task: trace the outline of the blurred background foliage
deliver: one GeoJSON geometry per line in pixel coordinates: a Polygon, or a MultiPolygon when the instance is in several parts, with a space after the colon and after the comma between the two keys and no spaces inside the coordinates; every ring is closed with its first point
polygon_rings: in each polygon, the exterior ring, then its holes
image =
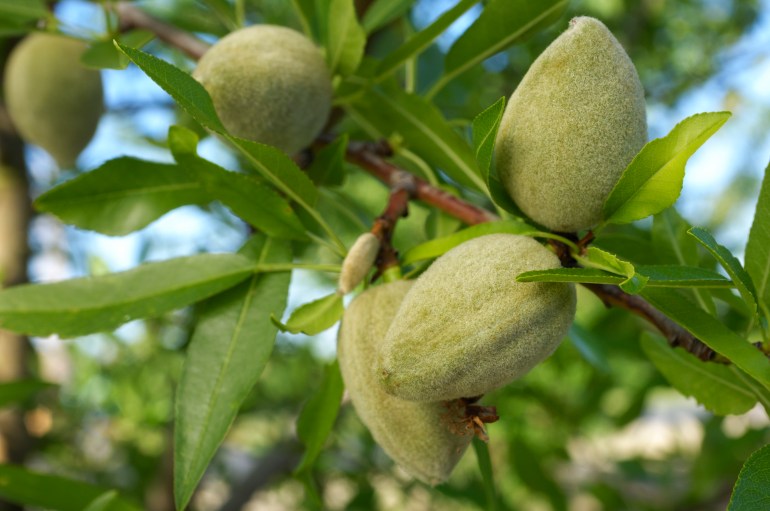
{"type": "MultiPolygon", "coordinates": [[[[556,354],[526,377],[484,398],[484,403],[496,405],[502,420],[488,427],[500,509],[555,510],[723,510],[743,460],[770,437],[766,414],[758,408],[740,417],[718,418],[671,389],[640,350],[638,332],[647,325],[624,311],[606,309],[592,294],[580,293],[577,326],[556,354]]],[[[569,17],[584,13],[604,20],[634,60],[647,93],[652,136],[659,136],[692,111],[730,109],[735,113],[732,128],[687,169],[699,173],[686,182],[680,209],[697,224],[716,230],[738,253],[745,240],[761,173],[768,159],[768,50],[770,3],[752,0],[573,0],[564,18],[523,45],[509,49],[455,80],[436,97],[437,104],[461,131],[485,107],[512,92],[534,58],[563,30],[569,17]],[[752,148],[706,164],[715,152],[729,146],[752,148]],[[764,83],[764,96],[756,92],[756,82],[764,83]]],[[[33,339],[35,353],[27,362],[27,371],[59,385],[26,402],[23,420],[34,441],[25,456],[28,466],[119,488],[151,510],[172,509],[169,452],[174,390],[191,326],[188,311],[126,325],[116,332],[73,340],[33,339]]],[[[194,510],[295,509],[313,505],[291,473],[300,455],[294,429],[298,412],[321,378],[324,363],[334,356],[334,331],[313,338],[280,334],[272,357],[193,500],[194,510]]],[[[38,217],[32,223],[29,268],[33,279],[40,280],[123,269],[143,261],[202,251],[233,250],[246,236],[245,228],[221,208],[181,208],[137,235],[116,240],[59,226],[52,218],[38,217]]],[[[325,509],[345,510],[485,509],[485,497],[473,454],[467,454],[447,485],[432,489],[415,482],[391,463],[346,403],[314,475],[325,509]]],[[[81,172],[121,153],[168,160],[163,145],[167,125],[193,123],[137,70],[106,71],[108,111],[95,142],[79,160],[81,172]]],[[[347,244],[381,211],[388,191],[372,178],[350,167],[344,184],[324,191],[321,208],[347,244]],[[340,195],[356,208],[338,209],[340,195]]],[[[212,40],[232,29],[232,2],[225,0],[154,0],[137,3],[154,15],[212,40]]],[[[402,1],[404,14],[373,35],[367,52],[374,58],[385,54],[455,3],[442,0],[402,1]]],[[[455,220],[416,204],[397,230],[396,245],[403,250],[459,226],[455,220]]],[[[416,64],[413,89],[423,92],[439,74],[444,51],[473,19],[466,16],[456,23],[416,64]]],[[[98,3],[62,0],[53,6],[65,29],[88,35],[101,23],[98,3]]],[[[249,0],[245,2],[247,21],[299,26],[290,2],[283,0],[249,0]]],[[[315,274],[296,272],[290,295],[290,309],[333,290],[333,282],[315,274]]],[[[34,196],[64,178],[42,152],[28,148],[29,175],[34,196]]],[[[207,156],[232,169],[240,163],[211,137],[200,148],[207,156]]],[[[175,51],[153,41],[148,48],[188,70],[194,65],[175,51]]],[[[625,228],[649,237],[650,222],[625,228]]],[[[626,256],[642,263],[649,246],[626,256]]],[[[324,253],[307,253],[304,258],[323,259],[324,253]]]]}

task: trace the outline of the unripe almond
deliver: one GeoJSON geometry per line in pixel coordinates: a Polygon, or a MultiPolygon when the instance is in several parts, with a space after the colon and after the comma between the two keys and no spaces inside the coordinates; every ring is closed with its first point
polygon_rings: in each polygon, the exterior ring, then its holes
{"type": "Polygon", "coordinates": [[[292,155],[310,144],[323,128],[331,109],[332,87],[330,74],[320,50],[305,36],[289,28],[271,25],[254,25],[228,34],[209,49],[199,61],[193,76],[201,82],[210,95],[218,115],[229,132],[239,137],[275,146],[292,155]]]}
{"type": "Polygon", "coordinates": [[[377,364],[383,387],[391,395],[415,401],[430,401],[479,396],[522,376],[553,352],[567,331],[575,314],[575,290],[571,283],[522,283],[515,280],[521,272],[561,267],[558,258],[532,238],[508,234],[491,234],[467,241],[442,255],[418,279],[403,301],[387,333],[377,364]]]}
{"type": "Polygon", "coordinates": [[[358,415],[371,432],[375,440],[392,459],[408,472],[425,483],[435,485],[446,480],[466,449],[472,437],[472,431],[462,435],[450,430],[450,426],[460,423],[463,419],[459,415],[463,408],[437,402],[418,403],[399,399],[385,393],[379,385],[374,363],[385,334],[412,282],[408,281],[397,281],[368,289],[353,300],[344,314],[338,338],[338,356],[341,372],[350,397],[358,415]]]}
{"type": "Polygon", "coordinates": [[[555,231],[572,232],[591,227],[600,222],[603,203],[630,162],[647,141],[647,131],[644,92],[633,64],[620,44],[601,22],[588,16],[572,19],[569,27],[534,62],[511,97],[502,119],[496,142],[496,160],[501,182],[521,210],[537,222],[555,231]]]}
{"type": "Polygon", "coordinates": [[[360,284],[373,266],[380,248],[380,243],[378,238],[373,234],[368,232],[359,236],[348,252],[343,262],[338,284],[338,290],[340,294],[346,294],[350,292],[360,284]]]}
{"type": "Polygon", "coordinates": [[[93,136],[103,110],[102,80],[99,71],[84,67],[80,62],[80,57],[85,48],[84,42],[56,35],[44,33],[35,33],[27,37],[14,48],[6,66],[4,83],[5,99],[10,117],[22,138],[41,147],[51,154],[61,167],[71,166],[93,136]]]}

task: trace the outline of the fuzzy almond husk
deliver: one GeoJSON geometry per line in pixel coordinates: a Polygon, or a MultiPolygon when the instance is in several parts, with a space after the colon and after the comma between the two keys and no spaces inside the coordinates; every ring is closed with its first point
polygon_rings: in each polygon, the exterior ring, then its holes
{"type": "Polygon", "coordinates": [[[338,289],[341,294],[347,294],[357,287],[363,280],[374,265],[377,256],[380,248],[380,243],[378,238],[369,231],[360,235],[351,247],[343,262],[338,283],[338,289]]]}
{"type": "Polygon", "coordinates": [[[391,395],[414,401],[433,401],[479,396],[521,377],[554,351],[566,333],[574,317],[576,303],[574,285],[566,283],[522,283],[515,280],[517,275],[526,271],[561,267],[558,258],[532,238],[509,234],[492,234],[472,239],[450,250],[436,260],[417,280],[403,301],[386,335],[377,365],[383,388],[391,395]]]}
{"type": "Polygon", "coordinates": [[[368,289],[353,300],[344,314],[338,338],[338,357],[342,376],[353,404],[360,418],[370,431],[375,440],[394,461],[419,480],[431,485],[439,484],[447,479],[472,439],[472,429],[463,435],[449,430],[462,420],[459,415],[461,408],[438,402],[418,403],[399,399],[389,395],[380,387],[375,369],[375,360],[385,334],[405,295],[412,285],[412,281],[396,281],[368,289]]]}
{"type": "Polygon", "coordinates": [[[502,184],[521,210],[537,222],[557,232],[572,232],[592,227],[600,222],[603,203],[630,162],[648,140],[644,92],[633,63],[617,40],[600,21],[587,16],[571,19],[570,26],[534,62],[511,97],[504,113],[496,141],[496,163],[502,184]]]}

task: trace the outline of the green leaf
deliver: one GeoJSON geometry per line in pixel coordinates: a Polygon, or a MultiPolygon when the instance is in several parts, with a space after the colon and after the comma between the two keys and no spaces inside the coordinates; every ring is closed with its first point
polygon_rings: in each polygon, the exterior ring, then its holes
{"type": "Polygon", "coordinates": [[[302,305],[293,311],[289,319],[286,324],[282,324],[277,318],[273,317],[273,322],[281,331],[295,333],[303,333],[307,335],[315,335],[326,330],[335,324],[342,316],[344,309],[342,297],[335,292],[326,296],[302,305]]]}
{"type": "Polygon", "coordinates": [[[209,161],[198,156],[197,151],[198,134],[188,129],[178,126],[170,126],[168,143],[174,157],[181,167],[188,171],[213,199],[219,200],[249,224],[273,237],[284,239],[307,240],[305,229],[287,201],[268,187],[258,181],[252,176],[228,171],[209,161]]]}
{"type": "Polygon", "coordinates": [[[770,389],[770,361],[763,353],[744,339],[727,328],[723,322],[699,308],[676,291],[647,288],[642,293],[643,297],[664,314],[680,325],[716,352],[724,356],[767,388],[770,389]]]}
{"type": "Polygon", "coordinates": [[[756,208],[755,214],[745,251],[745,263],[746,269],[756,286],[756,294],[758,301],[764,309],[765,314],[770,320],[770,164],[766,169],[756,208]]]}
{"type": "Polygon", "coordinates": [[[312,181],[317,185],[332,186],[339,186],[343,184],[345,175],[344,162],[348,140],[348,134],[346,133],[336,139],[330,144],[322,148],[314,154],[312,163],[307,170],[307,174],[312,181]]]}
{"type": "Polygon", "coordinates": [[[0,19],[5,20],[13,20],[16,22],[23,22],[46,18],[49,14],[45,0],[0,0],[0,19]]]}
{"type": "Polygon", "coordinates": [[[480,0],[459,0],[455,6],[449,9],[442,14],[429,26],[418,32],[392,52],[381,62],[377,70],[377,74],[376,81],[380,81],[400,66],[405,61],[418,55],[427,49],[439,35],[445,31],[449,26],[467,11],[476,4],[480,0]]]}
{"type": "Polygon", "coordinates": [[[353,0],[331,0],[327,13],[327,20],[328,26],[325,43],[327,63],[332,72],[344,76],[352,74],[358,67],[362,59],[366,42],[366,34],[358,21],[353,0]]]}
{"type": "Polygon", "coordinates": [[[97,169],[80,175],[48,191],[37,198],[34,205],[39,211],[52,213],[65,222],[83,229],[88,229],[109,235],[120,236],[141,229],[168,212],[178,207],[191,204],[204,205],[212,201],[209,194],[204,191],[195,173],[191,172],[180,166],[151,162],[129,157],[121,157],[107,162],[97,169]]]}
{"type": "MultiPolygon", "coordinates": [[[[105,489],[97,486],[57,476],[29,471],[21,467],[10,465],[0,465],[0,500],[37,508],[43,508],[56,511],[83,511],[95,500],[105,494],[105,489]]],[[[115,498],[103,509],[107,511],[141,511],[140,507],[122,498],[115,498]]]]}
{"type": "Polygon", "coordinates": [[[39,380],[18,380],[5,383],[0,383],[0,409],[11,404],[23,403],[41,391],[57,386],[53,384],[39,380]]]}
{"type": "Polygon", "coordinates": [[[238,254],[202,254],[145,264],[128,271],[93,277],[87,277],[47,284],[22,285],[0,291],[0,327],[30,335],[50,335],[55,333],[65,337],[70,337],[111,330],[128,321],[144,317],[154,317],[198,301],[229,288],[248,277],[255,264],[238,254]]]}
{"type": "Polygon", "coordinates": [[[734,488],[727,511],[753,511],[770,508],[770,445],[766,445],[753,453],[744,464],[734,488]]]}
{"type": "Polygon", "coordinates": [[[362,25],[366,33],[369,34],[382,27],[405,14],[411,6],[414,0],[375,0],[370,6],[363,18],[362,25]]]}
{"type": "Polygon", "coordinates": [[[110,509],[118,499],[118,493],[114,490],[109,490],[98,497],[92,501],[84,511],[106,511],[110,509]]]}
{"type": "Polygon", "coordinates": [[[476,456],[480,474],[481,474],[486,502],[486,510],[493,511],[497,509],[497,501],[492,464],[488,446],[485,442],[474,436],[472,443],[476,456]]]}
{"type": "Polygon", "coordinates": [[[677,124],[669,134],[646,144],[627,167],[605,202],[603,210],[603,216],[606,223],[626,223],[641,219],[661,211],[674,204],[681,191],[687,161],[694,152],[725,123],[731,114],[727,112],[700,113],[691,116],[677,124]]]}
{"type": "Polygon", "coordinates": [[[641,346],[647,356],[671,384],[683,395],[692,397],[712,412],[718,415],[743,414],[752,408],[757,401],[752,389],[736,378],[730,366],[709,362],[705,362],[681,348],[671,348],[663,338],[644,332],[641,338],[641,346]]]}
{"type": "Polygon", "coordinates": [[[310,39],[318,40],[318,28],[316,24],[319,17],[316,15],[315,4],[315,0],[291,0],[292,5],[299,19],[305,33],[310,39]]]}
{"type": "Polygon", "coordinates": [[[451,80],[511,45],[524,41],[531,35],[551,24],[562,16],[568,4],[568,0],[540,0],[536,2],[528,0],[490,0],[478,18],[453,44],[446,56],[444,73],[436,84],[430,90],[427,97],[432,97],[451,80]]]}
{"type": "Polygon", "coordinates": [[[749,275],[738,260],[728,249],[716,242],[713,236],[705,229],[698,227],[694,227],[687,232],[703,245],[714,257],[726,271],[739,291],[744,301],[748,304],[751,311],[755,313],[757,309],[757,305],[755,291],[753,283],[749,275]]]}
{"type": "Polygon", "coordinates": [[[476,160],[483,179],[488,182],[490,168],[492,161],[496,136],[505,108],[506,101],[504,96],[474,118],[472,125],[473,142],[476,160]]]}
{"type": "Polygon", "coordinates": [[[642,290],[647,283],[648,278],[639,274],[631,263],[623,260],[612,254],[593,246],[588,248],[585,258],[578,258],[585,266],[603,270],[613,273],[624,275],[627,279],[619,284],[622,290],[628,293],[635,294],[642,290]]]}
{"type": "Polygon", "coordinates": [[[626,280],[625,277],[599,269],[591,268],[555,268],[553,269],[528,271],[520,274],[515,278],[519,282],[569,282],[599,284],[609,284],[618,285],[626,280]]]}
{"type": "Polygon", "coordinates": [[[213,103],[209,95],[202,85],[188,74],[174,66],[154,56],[115,41],[116,46],[133,62],[164,90],[189,114],[199,123],[203,126],[221,134],[227,133],[218,117],[214,108],[213,103]]]}
{"type": "Polygon", "coordinates": [[[601,372],[607,374],[611,373],[611,368],[609,363],[604,345],[601,338],[589,330],[573,322],[570,328],[568,336],[569,339],[586,361],[601,372]]]}
{"type": "Polygon", "coordinates": [[[419,261],[435,258],[466,241],[483,235],[499,233],[505,233],[525,235],[533,235],[538,232],[535,228],[523,222],[515,220],[506,220],[504,221],[485,223],[472,226],[445,237],[434,239],[411,248],[402,256],[402,264],[407,265],[419,261]]]}
{"type": "MultiPolygon", "coordinates": [[[[119,51],[112,40],[106,41],[98,41],[91,43],[81,56],[80,60],[86,66],[100,69],[104,68],[109,69],[124,69],[129,65],[129,60],[126,55],[119,51]]],[[[152,32],[145,30],[133,30],[127,33],[118,35],[118,41],[127,46],[138,49],[150,42],[155,37],[152,32]]]]}
{"type": "Polygon", "coordinates": [[[297,422],[297,435],[305,447],[304,455],[297,468],[295,474],[311,471],[316,459],[320,453],[326,440],[332,429],[338,414],[344,389],[344,384],[340,372],[338,362],[335,361],[326,366],[322,380],[319,387],[304,405],[297,422]]]}
{"type": "MultiPolygon", "coordinates": [[[[731,288],[733,283],[719,274],[702,268],[694,267],[658,265],[645,266],[641,265],[635,268],[636,274],[646,279],[646,286],[653,287],[688,288],[731,288]]],[[[596,268],[557,268],[548,270],[538,270],[521,273],[516,280],[523,282],[571,282],[621,285],[627,278],[616,273],[596,268]]]]}
{"type": "Polygon", "coordinates": [[[388,138],[394,133],[399,133],[412,149],[427,161],[430,165],[441,169],[450,177],[462,185],[481,191],[486,190],[486,185],[480,175],[473,152],[467,142],[455,132],[435,105],[421,97],[407,92],[392,86],[387,91],[371,90],[349,108],[355,110],[356,118],[366,119],[383,137],[388,138]]]}
{"type": "MultiPolygon", "coordinates": [[[[258,379],[271,354],[277,330],[270,320],[270,314],[281,314],[286,304],[290,276],[288,272],[255,275],[237,286],[211,298],[201,305],[199,318],[188,351],[176,398],[174,491],[177,509],[184,509],[204,472],[236,416],[242,402],[258,379]]],[[[252,238],[246,249],[258,253],[251,264],[289,261],[292,257],[287,243],[257,235],[252,238]]]]}

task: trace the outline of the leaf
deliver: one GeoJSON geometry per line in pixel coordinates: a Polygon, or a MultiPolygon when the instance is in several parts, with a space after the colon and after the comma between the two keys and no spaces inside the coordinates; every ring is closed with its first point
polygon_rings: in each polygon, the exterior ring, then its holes
{"type": "Polygon", "coordinates": [[[305,33],[309,38],[318,40],[318,28],[316,24],[318,17],[315,10],[315,0],[291,0],[292,5],[299,19],[305,33]]]}
{"type": "MultiPolygon", "coordinates": [[[[2,464],[0,468],[0,501],[12,502],[32,507],[60,511],[83,511],[96,499],[104,495],[105,489],[89,484],[57,476],[30,471],[24,468],[12,465],[2,464]]],[[[118,497],[112,500],[108,506],[102,509],[108,511],[141,511],[140,507],[122,498],[118,497]]]]}
{"type": "Polygon", "coordinates": [[[486,190],[486,185],[480,175],[473,152],[467,143],[452,129],[436,106],[419,96],[407,93],[393,86],[385,92],[378,90],[371,90],[348,108],[355,109],[358,118],[364,118],[374,126],[381,136],[387,138],[397,132],[408,143],[410,148],[426,160],[431,166],[438,167],[459,184],[481,191],[486,190]]]}
{"type": "Polygon", "coordinates": [[[106,511],[110,509],[116,501],[118,497],[117,491],[113,490],[109,490],[98,497],[92,501],[84,511],[106,511]]]}
{"type": "Polygon", "coordinates": [[[57,387],[56,385],[39,380],[19,380],[5,383],[0,383],[0,409],[11,404],[22,403],[29,399],[40,392],[47,389],[57,387]]]}
{"type": "Polygon", "coordinates": [[[609,284],[618,285],[627,279],[624,277],[604,270],[593,268],[555,268],[553,269],[528,271],[520,274],[515,278],[519,282],[569,282],[599,284],[609,284]]]}
{"type": "Polygon", "coordinates": [[[283,239],[306,240],[305,229],[287,201],[270,188],[259,182],[252,176],[228,171],[209,161],[198,156],[197,151],[198,135],[189,129],[178,126],[170,126],[168,143],[174,157],[181,167],[185,168],[206,191],[212,199],[219,200],[249,224],[273,237],[283,239]]]}
{"type": "Polygon", "coordinates": [[[611,368],[606,354],[606,350],[600,338],[592,332],[573,322],[568,333],[568,338],[580,353],[586,361],[601,372],[607,374],[611,373],[611,368]]]}
{"type": "Polygon", "coordinates": [[[754,218],[745,251],[745,266],[755,285],[757,299],[764,309],[766,315],[770,320],[770,164],[766,169],[757,204],[754,218]]]}
{"type": "Polygon", "coordinates": [[[330,144],[322,148],[314,154],[312,163],[307,170],[307,174],[312,181],[317,185],[326,186],[339,186],[343,184],[345,175],[344,160],[348,143],[348,134],[346,133],[337,138],[330,144]]]}
{"type": "Polygon", "coordinates": [[[375,0],[370,6],[363,18],[362,23],[365,32],[369,34],[402,16],[408,11],[414,0],[375,0]]]}
{"type": "MultiPolygon", "coordinates": [[[[695,267],[655,265],[657,266],[636,266],[636,274],[646,281],[646,287],[662,287],[681,288],[685,287],[706,288],[732,288],[732,283],[721,275],[706,269],[695,267]]],[[[528,271],[517,276],[517,281],[524,282],[570,282],[619,285],[626,281],[627,277],[618,275],[617,272],[612,272],[596,268],[554,268],[556,269],[528,271]]]]}
{"type": "Polygon", "coordinates": [[[344,311],[342,296],[335,293],[326,296],[302,305],[293,311],[289,319],[286,324],[282,324],[277,318],[273,317],[273,322],[282,332],[303,333],[307,335],[315,335],[326,330],[338,322],[342,316],[344,311]]]}
{"type": "Polygon", "coordinates": [[[0,327],[30,335],[46,335],[57,334],[66,337],[111,330],[128,321],[144,317],[156,317],[164,313],[193,303],[231,287],[247,278],[255,265],[243,256],[235,254],[202,254],[145,264],[127,271],[99,276],[79,278],[55,283],[20,285],[0,291],[0,327]]]}
{"type": "Polygon", "coordinates": [[[330,0],[327,15],[328,28],[326,32],[325,46],[328,66],[333,73],[345,76],[352,74],[358,67],[362,59],[366,42],[366,34],[358,21],[353,0],[330,0]]]}
{"type": "Polygon", "coordinates": [[[641,339],[641,347],[647,356],[673,387],[686,396],[692,397],[709,410],[717,415],[744,414],[756,404],[757,400],[752,390],[736,378],[730,367],[725,365],[703,361],[681,348],[673,348],[661,337],[643,331],[641,339]]]}
{"type": "Polygon", "coordinates": [[[580,258],[580,261],[586,266],[595,268],[622,275],[627,279],[619,284],[620,288],[627,293],[636,294],[647,284],[648,278],[639,274],[631,263],[622,260],[613,254],[592,246],[588,248],[585,258],[580,258]]]}
{"type": "Polygon", "coordinates": [[[703,245],[714,257],[726,271],[739,291],[744,301],[748,304],[751,311],[755,313],[757,309],[757,305],[754,286],[749,275],[738,260],[728,249],[716,242],[714,238],[707,230],[697,227],[693,227],[687,232],[703,245]]]}
{"type": "Polygon", "coordinates": [[[565,0],[541,0],[534,2],[527,0],[490,0],[476,21],[455,41],[446,56],[444,73],[436,84],[430,90],[427,97],[432,97],[451,80],[509,46],[526,40],[529,36],[554,22],[562,16],[569,2],[565,0]]]}
{"type": "Polygon", "coordinates": [[[766,445],[753,453],[747,460],[742,468],[735,485],[728,507],[728,511],[753,511],[770,508],[770,445],[766,445]]]}
{"type": "Polygon", "coordinates": [[[80,175],[48,191],[37,198],[34,205],[39,211],[52,213],[65,222],[80,228],[116,236],[124,235],[139,230],[173,209],[190,204],[204,205],[211,202],[211,197],[204,191],[195,174],[179,166],[152,162],[129,157],[121,157],[107,162],[97,169],[80,175]]]}
{"type": "MultiPolygon", "coordinates": [[[[86,66],[99,69],[124,69],[129,65],[129,60],[126,55],[119,51],[112,40],[105,41],[97,41],[90,44],[80,57],[81,62],[86,66]]],[[[155,37],[152,32],[145,30],[134,30],[117,36],[117,40],[129,47],[136,48],[140,48],[147,44],[155,37]]]]}
{"type": "Polygon", "coordinates": [[[678,123],[669,134],[646,144],[627,167],[605,202],[603,209],[603,215],[605,223],[626,223],[641,219],[661,211],[674,204],[681,191],[687,160],[699,147],[725,123],[731,114],[727,112],[695,114],[678,123]]]}
{"type": "Polygon", "coordinates": [[[300,474],[304,472],[310,472],[328,436],[332,429],[340,408],[344,387],[343,381],[340,372],[338,362],[334,361],[326,366],[319,388],[315,391],[304,405],[297,422],[297,435],[306,448],[304,454],[294,474],[300,474]]]}
{"type": "Polygon", "coordinates": [[[506,220],[497,222],[483,223],[467,228],[445,237],[434,239],[411,248],[402,256],[402,264],[407,265],[419,261],[435,258],[466,241],[484,235],[498,233],[505,233],[525,235],[532,235],[538,233],[535,228],[523,222],[515,220],[506,220]]]}
{"type": "Polygon", "coordinates": [[[18,23],[31,21],[47,17],[49,13],[46,4],[46,0],[26,0],[22,1],[16,0],[0,0],[0,19],[5,20],[12,20],[18,23]]]}
{"type": "MultiPolygon", "coordinates": [[[[277,330],[270,320],[271,313],[280,315],[285,307],[291,273],[256,274],[237,286],[213,297],[201,304],[199,317],[188,351],[177,393],[176,404],[174,491],[177,509],[184,509],[204,472],[236,416],[242,402],[258,379],[271,353],[277,330]]],[[[257,253],[251,264],[282,262],[292,259],[287,242],[255,235],[246,249],[257,253]]]]}
{"type": "Polygon", "coordinates": [[[488,446],[485,442],[474,436],[472,443],[476,456],[480,474],[481,474],[486,502],[486,510],[493,511],[497,509],[497,501],[492,464],[488,446]]]}
{"type": "Polygon", "coordinates": [[[664,314],[680,325],[716,352],[724,356],[764,386],[770,390],[770,362],[762,352],[725,326],[723,322],[699,308],[679,293],[671,291],[646,288],[642,293],[643,297],[664,314]]]}
{"type": "Polygon", "coordinates": [[[439,35],[445,31],[449,26],[467,11],[476,4],[480,0],[459,0],[455,6],[449,9],[442,14],[429,26],[418,32],[392,52],[382,61],[377,69],[377,76],[375,80],[379,81],[383,79],[400,66],[405,61],[418,55],[427,49],[439,35]]]}
{"type": "Polygon", "coordinates": [[[473,142],[476,160],[483,179],[488,182],[489,176],[489,172],[492,161],[496,136],[505,108],[506,101],[504,96],[476,116],[473,121],[472,126],[473,142]]]}
{"type": "Polygon", "coordinates": [[[115,41],[116,46],[133,62],[164,90],[189,114],[199,123],[203,126],[221,134],[227,133],[218,117],[214,108],[213,103],[209,95],[202,85],[188,74],[174,66],[154,56],[115,41]]]}

